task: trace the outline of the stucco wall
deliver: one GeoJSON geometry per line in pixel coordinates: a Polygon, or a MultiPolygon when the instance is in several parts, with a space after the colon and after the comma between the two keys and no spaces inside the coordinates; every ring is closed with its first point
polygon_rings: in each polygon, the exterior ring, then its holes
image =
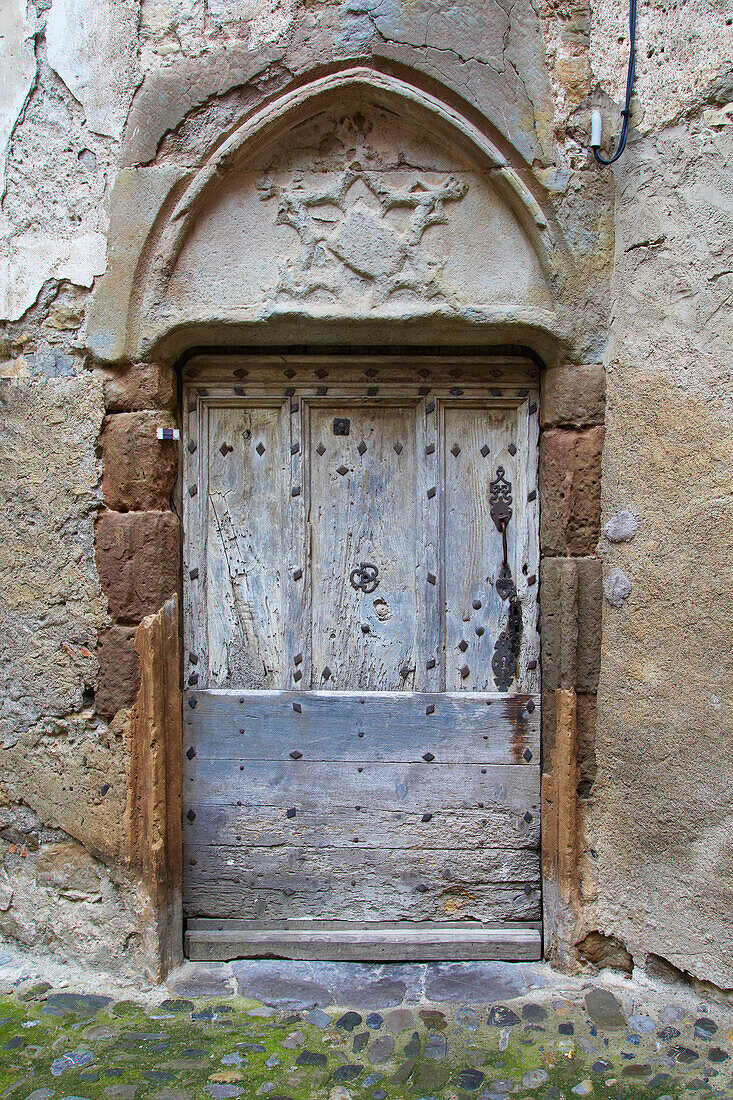
{"type": "MultiPolygon", "coordinates": [[[[174,206],[194,173],[247,114],[310,73],[353,62],[398,75],[412,72],[482,126],[548,216],[553,240],[568,247],[561,279],[549,283],[562,319],[552,340],[533,319],[521,318],[525,342],[536,338],[566,385],[577,365],[587,369],[591,390],[573,399],[573,417],[550,409],[544,422],[567,461],[569,433],[593,427],[598,411],[576,423],[584,400],[593,406],[598,363],[606,363],[608,392],[602,490],[603,521],[628,508],[639,521],[631,542],[599,542],[606,577],[619,568],[632,584],[627,599],[605,603],[597,723],[593,739],[592,682],[584,687],[582,805],[585,828],[577,939],[594,929],[622,940],[640,964],[650,951],[703,978],[732,987],[731,786],[731,499],[731,221],[732,29],[722,3],[657,1],[640,9],[637,95],[629,150],[612,173],[595,168],[585,148],[591,105],[599,104],[613,133],[626,70],[625,7],[620,1],[564,4],[470,0],[448,7],[433,0],[299,4],[295,0],[207,3],[196,0],[7,0],[0,17],[4,80],[0,96],[0,179],[5,179],[0,220],[0,374],[2,378],[2,703],[3,769],[1,931],[64,951],[69,927],[82,928],[77,949],[99,963],[102,939],[111,944],[113,965],[135,972],[143,965],[145,920],[134,876],[125,871],[124,805],[127,713],[140,677],[132,647],[137,623],[164,602],[169,577],[141,587],[138,568],[103,593],[95,565],[94,518],[103,503],[101,445],[118,486],[107,524],[108,546],[137,545],[135,530],[154,528],[169,549],[176,539],[165,465],[150,432],[176,401],[169,367],[128,368],[124,360],[143,338],[130,303],[156,268],[156,235],[141,249],[159,214],[174,206]],[[104,415],[127,417],[157,478],[151,497],[126,503],[128,457],[104,415]],[[30,919],[57,896],[59,919],[30,919]],[[125,667],[111,693],[104,669],[125,667]]],[[[552,553],[577,559],[585,577],[594,547],[561,544],[552,553]]],[[[477,339],[508,338],[510,314],[494,329],[489,315],[477,339]]],[[[457,339],[451,318],[440,332],[457,339]]]]}

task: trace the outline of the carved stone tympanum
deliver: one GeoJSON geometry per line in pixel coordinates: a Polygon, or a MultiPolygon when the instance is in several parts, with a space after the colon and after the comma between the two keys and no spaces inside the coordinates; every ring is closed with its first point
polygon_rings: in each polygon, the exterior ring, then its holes
{"type": "Polygon", "coordinates": [[[429,226],[448,223],[447,205],[460,201],[468,191],[468,184],[450,175],[437,185],[426,184],[419,176],[407,187],[391,187],[382,176],[356,165],[334,176],[325,187],[307,187],[297,178],[287,187],[265,179],[257,183],[263,200],[278,199],[276,224],[292,226],[300,240],[300,252],[284,264],[274,291],[275,296],[302,300],[318,294],[344,302],[367,295],[372,306],[382,303],[398,292],[450,302],[450,292],[441,284],[442,264],[421,243],[429,226]]]}

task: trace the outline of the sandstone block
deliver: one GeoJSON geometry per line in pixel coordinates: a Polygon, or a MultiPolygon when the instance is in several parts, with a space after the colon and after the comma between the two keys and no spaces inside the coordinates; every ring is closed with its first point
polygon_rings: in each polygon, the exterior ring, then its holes
{"type": "Polygon", "coordinates": [[[154,512],[120,513],[108,511],[100,514],[96,528],[96,558],[102,588],[108,600],[110,614],[121,623],[138,623],[147,615],[154,614],[180,586],[180,527],[178,519],[172,512],[154,512]]]}
{"type": "Polygon", "coordinates": [[[576,689],[580,693],[595,693],[598,688],[601,654],[602,620],[602,568],[600,560],[596,558],[587,558],[578,561],[578,621],[576,689]]]}
{"type": "Polygon", "coordinates": [[[561,558],[545,558],[541,567],[541,626],[543,687],[553,691],[559,687],[574,688],[579,692],[594,693],[597,689],[600,667],[602,588],[601,562],[596,558],[569,559],[561,558]]]}
{"type": "Polygon", "coordinates": [[[603,425],[605,415],[605,372],[602,365],[582,366],[564,364],[558,367],[550,368],[543,374],[540,407],[540,423],[543,428],[566,427],[579,427],[603,425]]]}
{"type": "Polygon", "coordinates": [[[168,507],[177,472],[177,444],[173,441],[157,440],[157,426],[174,427],[176,422],[171,415],[163,412],[138,411],[113,415],[105,418],[101,435],[103,455],[103,472],[102,485],[105,502],[110,509],[121,511],[163,510],[168,507]]]}
{"type": "Polygon", "coordinates": [[[543,433],[540,479],[542,505],[540,537],[543,554],[550,555],[586,556],[594,553],[600,532],[600,502],[601,462],[604,434],[602,426],[584,430],[552,429],[543,433]]]}
{"type": "Polygon", "coordinates": [[[95,694],[95,711],[106,717],[111,717],[120,710],[131,706],[135,702],[139,688],[141,675],[139,662],[134,646],[136,627],[114,625],[100,635],[97,650],[99,669],[95,694]]]}
{"type": "Polygon", "coordinates": [[[154,363],[138,363],[121,370],[108,369],[102,372],[106,408],[108,412],[130,412],[142,410],[174,410],[177,399],[177,385],[175,371],[170,366],[154,363]]]}

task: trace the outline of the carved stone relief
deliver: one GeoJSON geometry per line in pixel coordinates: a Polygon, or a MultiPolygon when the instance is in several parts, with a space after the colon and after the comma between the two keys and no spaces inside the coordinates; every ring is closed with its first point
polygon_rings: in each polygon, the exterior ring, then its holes
{"type": "Polygon", "coordinates": [[[187,323],[252,322],[298,314],[320,319],[347,318],[389,321],[431,317],[479,317],[549,306],[547,284],[532,243],[496,186],[495,171],[470,160],[467,154],[427,129],[380,109],[363,106],[323,112],[262,144],[250,161],[228,171],[211,189],[188,232],[165,292],[165,300],[156,304],[156,320],[172,329],[180,318],[187,323]]]}
{"type": "Polygon", "coordinates": [[[400,187],[391,186],[381,175],[356,165],[340,173],[324,187],[307,187],[298,176],[286,187],[266,178],[256,183],[263,201],[278,200],[275,224],[292,226],[300,240],[298,256],[285,260],[273,291],[275,298],[307,299],[311,296],[364,304],[365,295],[371,307],[385,302],[394,294],[407,294],[452,304],[450,292],[442,285],[442,263],[421,244],[429,226],[448,224],[450,204],[458,203],[467,193],[469,184],[450,175],[434,186],[420,176],[400,187]]]}

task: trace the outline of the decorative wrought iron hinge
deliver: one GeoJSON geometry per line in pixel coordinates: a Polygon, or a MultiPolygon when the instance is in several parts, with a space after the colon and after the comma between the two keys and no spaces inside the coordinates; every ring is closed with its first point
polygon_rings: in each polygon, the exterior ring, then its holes
{"type": "Polygon", "coordinates": [[[500,633],[495,645],[492,661],[492,667],[495,682],[500,691],[507,691],[517,675],[523,625],[521,602],[515,594],[510,601],[507,624],[504,630],[500,633]]]}
{"type": "Polygon", "coordinates": [[[507,529],[513,514],[511,505],[513,501],[511,483],[505,476],[505,470],[501,465],[497,469],[496,478],[490,484],[490,513],[497,530],[502,534],[503,554],[503,560],[497,576],[495,584],[498,593],[503,600],[510,599],[517,595],[508,560],[507,535],[507,529]]]}
{"type": "Polygon", "coordinates": [[[495,479],[490,483],[490,513],[495,526],[502,536],[503,560],[497,575],[495,586],[502,600],[509,600],[508,618],[506,626],[499,635],[495,644],[492,665],[495,682],[500,691],[507,691],[517,675],[523,625],[521,604],[517,594],[508,560],[507,529],[513,514],[512,506],[513,500],[511,482],[506,478],[504,467],[498,466],[495,479]]]}

